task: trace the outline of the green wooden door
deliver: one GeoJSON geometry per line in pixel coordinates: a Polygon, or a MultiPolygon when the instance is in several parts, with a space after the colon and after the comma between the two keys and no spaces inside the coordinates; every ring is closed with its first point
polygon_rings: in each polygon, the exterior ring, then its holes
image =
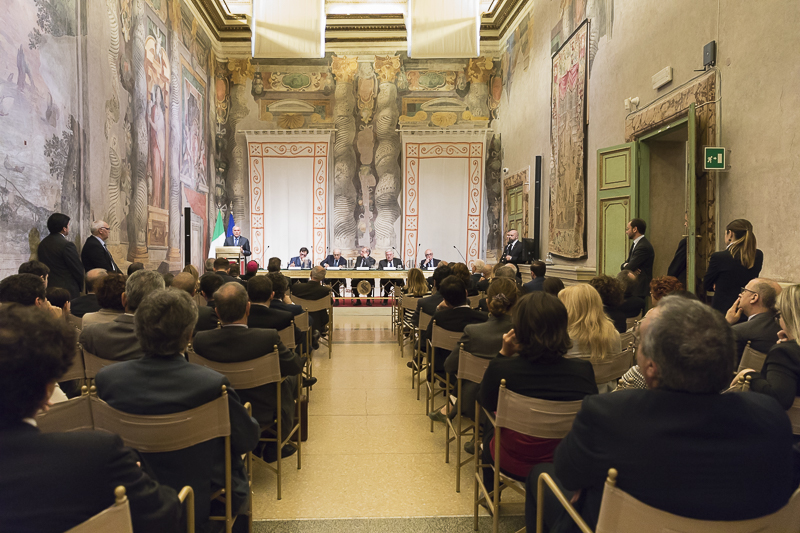
{"type": "Polygon", "coordinates": [[[524,217],[523,200],[523,185],[518,185],[518,186],[508,189],[508,227],[506,231],[513,229],[517,230],[518,234],[520,238],[527,237],[523,232],[523,221],[524,217]]]}
{"type": "Polygon", "coordinates": [[[695,104],[690,104],[688,112],[688,137],[686,149],[687,156],[686,185],[686,205],[688,238],[687,239],[687,254],[686,291],[695,292],[696,286],[696,262],[698,258],[696,251],[697,245],[696,204],[696,185],[697,181],[696,164],[697,142],[697,121],[695,104]]]}
{"type": "Polygon", "coordinates": [[[640,215],[640,208],[638,176],[638,144],[634,142],[598,150],[598,206],[597,265],[598,273],[614,276],[619,272],[621,264],[625,261],[629,247],[625,229],[627,223],[630,219],[640,215]]]}

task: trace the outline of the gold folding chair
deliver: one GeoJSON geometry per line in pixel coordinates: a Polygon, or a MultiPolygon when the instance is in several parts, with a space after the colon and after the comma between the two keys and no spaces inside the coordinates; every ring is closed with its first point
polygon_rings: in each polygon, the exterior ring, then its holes
{"type": "Polygon", "coordinates": [[[620,334],[620,345],[623,350],[636,343],[636,339],[633,331],[627,331],[620,334]]]}
{"type": "Polygon", "coordinates": [[[729,393],[748,392],[750,388],[751,383],[751,376],[740,376],[736,383],[727,389],[721,392],[722,394],[729,393]]]}
{"type": "MultiPolygon", "coordinates": [[[[448,383],[447,376],[443,377],[435,374],[435,360],[436,348],[440,348],[450,352],[459,346],[459,341],[463,335],[463,331],[452,331],[439,327],[434,318],[431,338],[427,340],[427,356],[429,372],[430,376],[426,382],[427,389],[426,414],[432,412],[438,408],[435,405],[435,397],[439,394],[445,394],[448,389],[447,384],[448,383]]],[[[449,404],[449,397],[445,397],[445,403],[440,408],[449,404]]],[[[434,429],[434,421],[431,419],[431,433],[434,429]]]]}
{"type": "Polygon", "coordinates": [[[277,475],[277,500],[282,498],[281,486],[282,478],[282,459],[280,451],[284,445],[289,444],[297,449],[297,469],[301,469],[301,456],[300,399],[302,377],[298,375],[296,395],[298,399],[295,403],[295,423],[285,439],[281,439],[282,431],[281,407],[282,409],[281,385],[288,378],[280,376],[279,355],[277,350],[252,360],[233,363],[222,363],[209,360],[199,355],[190,349],[188,353],[189,362],[210,368],[226,376],[235,390],[244,390],[272,383],[276,384],[277,397],[275,438],[261,437],[259,441],[276,443],[278,454],[276,467],[266,463],[267,467],[277,475]],[[294,434],[298,435],[296,442],[291,439],[294,434]]]}
{"type": "Polygon", "coordinates": [[[408,327],[409,331],[408,342],[413,343],[416,339],[417,330],[406,316],[414,313],[418,303],[421,298],[406,295],[402,295],[399,305],[398,317],[399,325],[397,333],[398,343],[401,353],[401,359],[404,355],[405,342],[403,339],[403,330],[408,327]]]}
{"type": "MultiPolygon", "coordinates": [[[[309,323],[308,311],[304,311],[303,313],[294,317],[295,325],[300,331],[306,335],[306,349],[301,352],[301,355],[307,356],[307,360],[305,368],[303,370],[303,377],[309,379],[313,378],[313,359],[311,353],[312,332],[309,323]]],[[[310,397],[310,389],[308,389],[306,394],[309,399],[310,397]]]]}
{"type": "Polygon", "coordinates": [[[90,404],[88,387],[84,386],[81,389],[81,395],[66,401],[55,404],[46,411],[42,411],[36,415],[37,426],[42,433],[52,433],[69,432],[83,430],[93,430],[94,426],[90,404]]]}
{"type": "Polygon", "coordinates": [[[119,361],[104,359],[97,356],[87,351],[81,344],[81,349],[85,372],[85,377],[89,380],[93,380],[98,372],[103,368],[119,362],[119,361]]]}
{"type": "Polygon", "coordinates": [[[476,295],[474,296],[468,296],[469,306],[473,309],[478,309],[479,307],[480,301],[483,297],[480,295],[476,295]]]}
{"type": "Polygon", "coordinates": [[[623,349],[620,353],[606,358],[604,360],[591,363],[593,367],[595,376],[595,380],[597,384],[601,384],[609,382],[613,380],[617,380],[629,370],[633,364],[633,348],[629,346],[623,349]]]}
{"type": "MultiPolygon", "coordinates": [[[[651,507],[618,488],[616,484],[618,473],[616,469],[610,468],[604,487],[596,530],[597,533],[661,533],[667,531],[686,533],[758,533],[766,531],[773,533],[792,533],[797,531],[797,525],[800,521],[800,489],[795,491],[786,505],[774,513],[754,519],[735,521],[711,521],[686,518],[651,507]]],[[[551,477],[543,472],[538,479],[537,512],[537,533],[541,533],[543,529],[544,497],[544,486],[549,487],[583,533],[593,532],[559,489],[551,477]]]]}
{"type": "Polygon", "coordinates": [[[325,298],[318,300],[307,300],[291,295],[291,299],[295,305],[300,305],[307,313],[324,310],[328,311],[327,339],[321,337],[319,341],[328,347],[329,355],[329,359],[331,358],[334,341],[334,312],[333,301],[331,297],[325,298]]]}
{"type": "MultiPolygon", "coordinates": [[[[460,344],[459,361],[457,375],[457,394],[456,401],[453,407],[456,411],[456,421],[448,417],[446,421],[445,446],[445,462],[449,464],[450,443],[456,440],[456,457],[457,461],[456,480],[456,492],[460,492],[461,468],[474,459],[470,458],[461,460],[462,442],[462,437],[466,436],[474,431],[473,425],[462,427],[463,416],[462,412],[462,389],[463,381],[468,381],[479,384],[491,360],[486,358],[478,357],[464,350],[463,342],[460,344]],[[452,438],[450,434],[451,429],[453,433],[452,438]]],[[[450,406],[450,382],[448,373],[446,383],[446,396],[450,406]]],[[[474,433],[475,442],[478,443],[478,435],[474,433]]]]}
{"type": "Polygon", "coordinates": [[[627,318],[626,321],[627,330],[630,331],[636,324],[638,322],[642,319],[642,312],[641,312],[635,317],[627,318]]]}
{"type": "Polygon", "coordinates": [[[80,332],[82,329],[82,317],[78,317],[70,313],[70,314],[67,315],[67,322],[74,327],[80,332]]]}
{"type": "Polygon", "coordinates": [[[737,371],[737,373],[745,369],[752,369],[759,373],[763,367],[767,354],[754,350],[751,346],[751,341],[748,341],[742,355],[741,361],[737,371]]]}
{"type": "Polygon", "coordinates": [[[792,405],[787,412],[791,423],[794,435],[800,435],[800,397],[796,397],[792,405]]]}
{"type": "Polygon", "coordinates": [[[417,400],[420,400],[421,380],[421,373],[427,370],[427,362],[423,357],[425,351],[421,341],[421,332],[427,329],[427,327],[433,317],[420,310],[418,325],[415,329],[414,336],[417,341],[413,356],[412,365],[412,377],[411,375],[412,390],[414,387],[414,380],[416,376],[417,400]]]}
{"type": "Polygon", "coordinates": [[[70,367],[64,375],[60,379],[60,381],[85,380],[85,372],[83,355],[83,351],[80,344],[76,344],[76,353],[70,367]]]}
{"type": "Polygon", "coordinates": [[[125,487],[120,485],[114,489],[115,501],[111,506],[78,525],[70,529],[65,533],[104,533],[108,532],[121,533],[133,533],[133,528],[129,503],[126,493],[125,487]]]}
{"type": "Polygon", "coordinates": [[[290,325],[283,329],[278,331],[279,336],[282,343],[290,350],[294,351],[296,347],[294,327],[295,327],[294,320],[292,320],[290,325]]]}
{"type": "Polygon", "coordinates": [[[500,494],[505,488],[510,488],[524,497],[526,493],[524,483],[508,477],[501,472],[501,428],[507,428],[528,436],[551,439],[563,439],[569,432],[575,417],[580,409],[582,401],[550,401],[524,396],[507,389],[505,378],[500,385],[496,415],[494,417],[476,403],[475,432],[477,436],[481,413],[481,408],[494,427],[494,439],[495,455],[493,464],[483,464],[476,442],[475,465],[474,529],[478,530],[478,506],[484,502],[493,516],[493,533],[497,533],[498,529],[500,509],[500,494]],[[494,483],[493,490],[489,491],[483,481],[483,472],[484,468],[492,468],[494,472],[494,483]]]}
{"type": "MultiPolygon", "coordinates": [[[[177,451],[217,438],[224,438],[225,486],[212,495],[211,499],[224,498],[225,514],[220,516],[209,516],[210,521],[221,521],[225,523],[226,533],[231,533],[233,525],[238,516],[232,516],[232,502],[228,495],[232,494],[230,426],[227,387],[222,385],[220,397],[201,406],[181,412],[161,415],[136,415],[123,412],[113,408],[96,396],[96,392],[93,386],[89,396],[95,429],[104,430],[119,435],[125,445],[143,453],[157,453],[177,451]]],[[[193,532],[195,527],[194,496],[192,488],[187,486],[182,489],[179,494],[180,501],[186,503],[187,530],[193,532]]],[[[117,531],[112,528],[102,531],[117,531]]],[[[253,511],[251,506],[248,515],[253,511]]]]}

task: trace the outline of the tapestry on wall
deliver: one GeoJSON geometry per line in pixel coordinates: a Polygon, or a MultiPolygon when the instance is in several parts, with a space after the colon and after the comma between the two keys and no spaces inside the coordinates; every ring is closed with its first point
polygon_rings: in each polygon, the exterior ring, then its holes
{"type": "Polygon", "coordinates": [[[587,41],[589,24],[586,20],[554,55],[552,62],[551,109],[551,157],[550,180],[549,253],[568,258],[580,258],[586,256],[585,227],[586,206],[585,201],[585,141],[587,41]]]}

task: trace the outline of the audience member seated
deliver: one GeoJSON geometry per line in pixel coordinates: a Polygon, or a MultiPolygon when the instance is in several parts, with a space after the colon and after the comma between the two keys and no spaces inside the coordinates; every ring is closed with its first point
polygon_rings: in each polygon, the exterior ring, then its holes
{"type": "Polygon", "coordinates": [[[624,301],[622,305],[626,309],[626,313],[631,313],[636,312],[634,316],[643,315],[646,304],[645,299],[633,294],[638,286],[638,276],[629,270],[623,270],[615,277],[623,289],[624,297],[624,301]]]}
{"type": "MultiPolygon", "coordinates": [[[[195,283],[195,288],[193,293],[193,297],[195,302],[198,306],[205,305],[205,300],[200,293],[200,283],[199,281],[200,275],[196,267],[190,264],[185,266],[182,272],[185,273],[190,273],[194,277],[195,283]]],[[[174,279],[173,282],[174,285],[174,279]]]]}
{"type": "Polygon", "coordinates": [[[145,353],[134,331],[134,314],[145,297],[156,290],[164,289],[163,277],[157,271],[139,270],[128,277],[121,299],[126,311],[110,322],[92,324],[83,328],[80,335],[80,342],[88,352],[104,359],[119,361],[126,361],[141,358],[145,353]]]}
{"type": "Polygon", "coordinates": [[[281,268],[281,262],[280,258],[276,257],[271,257],[268,262],[267,269],[268,273],[275,272],[280,272],[281,268]]]}
{"type": "Polygon", "coordinates": [[[173,281],[175,276],[168,272],[167,273],[163,273],[161,274],[164,280],[165,285],[165,289],[171,287],[173,281]]]}
{"type": "MultiPolygon", "coordinates": [[[[284,276],[280,271],[268,273],[267,277],[272,281],[273,298],[270,302],[270,308],[291,312],[293,317],[296,317],[304,312],[302,307],[293,303],[286,293],[288,289],[288,278],[284,276]]],[[[309,325],[312,330],[312,347],[314,350],[319,349],[319,332],[313,327],[314,323],[313,318],[309,316],[309,325]]]]}
{"type": "Polygon", "coordinates": [[[472,286],[479,290],[477,287],[478,282],[482,279],[482,272],[485,266],[485,261],[478,259],[474,260],[470,269],[471,271],[471,282],[472,286]]]}
{"type": "MultiPolygon", "coordinates": [[[[300,283],[293,285],[292,294],[301,299],[316,301],[326,299],[331,299],[331,288],[322,284],[326,274],[326,270],[320,266],[315,266],[311,269],[310,276],[308,283],[300,283]]],[[[320,332],[321,335],[325,335],[328,322],[328,311],[325,309],[311,312],[308,314],[313,320],[313,329],[320,332]]]]}
{"type": "Polygon", "coordinates": [[[128,266],[127,273],[128,278],[130,276],[135,272],[140,270],[144,270],[144,264],[140,262],[134,262],[128,266]]]}
{"type": "Polygon", "coordinates": [[[87,313],[82,317],[82,329],[92,324],[111,322],[120,316],[125,311],[125,307],[122,301],[122,295],[125,291],[127,278],[124,274],[118,273],[109,274],[98,281],[95,289],[98,304],[100,308],[97,312],[87,313]]]}
{"type": "Polygon", "coordinates": [[[96,292],[97,285],[100,280],[109,274],[105,269],[96,268],[88,271],[86,274],[85,288],[86,294],[78,297],[71,300],[70,305],[70,311],[72,315],[81,318],[88,313],[98,312],[101,308],[98,302],[96,292]]]}
{"type": "Polygon", "coordinates": [[[732,327],[736,343],[737,367],[747,344],[749,341],[752,349],[766,354],[778,340],[777,336],[781,328],[775,319],[776,311],[775,307],[777,297],[781,291],[781,287],[774,281],[761,278],[756,278],[747,283],[741,290],[739,297],[726,314],[726,320],[732,327]],[[745,316],[746,320],[740,321],[745,316]]]}
{"type": "MultiPolygon", "coordinates": [[[[297,375],[301,373],[306,361],[306,357],[300,358],[285,347],[275,329],[248,328],[248,316],[252,307],[246,290],[238,283],[225,283],[215,294],[215,305],[222,327],[218,329],[196,333],[193,343],[193,349],[199,355],[207,359],[223,363],[230,363],[253,360],[277,350],[279,354],[281,376],[293,376],[281,385],[282,406],[281,410],[283,438],[288,436],[294,421],[297,375]]],[[[251,404],[253,416],[258,422],[262,430],[271,427],[277,415],[276,384],[272,383],[249,389],[237,390],[242,402],[251,404]]],[[[273,444],[271,449],[259,450],[257,455],[269,462],[277,460],[276,448],[273,444]]],[[[295,452],[295,448],[287,445],[284,451],[287,456],[295,452]]]]}
{"type": "Polygon", "coordinates": [[[492,278],[492,275],[494,271],[493,267],[489,265],[484,265],[481,270],[481,276],[479,280],[476,284],[476,288],[481,292],[487,292],[489,284],[492,278]]]}
{"type": "Polygon", "coordinates": [[[33,274],[25,273],[8,276],[0,282],[0,303],[3,306],[14,303],[26,306],[35,306],[50,310],[46,298],[46,288],[45,283],[42,278],[33,274]]]}
{"type": "MultiPolygon", "coordinates": [[[[271,280],[266,276],[255,276],[247,282],[247,293],[251,304],[247,321],[248,328],[266,328],[280,331],[292,325],[293,317],[291,312],[270,307],[274,293],[271,280]]],[[[295,342],[299,349],[305,351],[306,337],[297,326],[294,326],[294,334],[295,342]]]]}
{"type": "MultiPolygon", "coordinates": [[[[135,335],[145,356],[139,359],[108,366],[97,374],[95,382],[99,397],[117,410],[136,415],[156,415],[180,412],[201,406],[218,398],[223,384],[227,387],[231,433],[232,507],[234,513],[246,506],[249,492],[249,483],[241,456],[255,448],[259,437],[258,422],[248,415],[237,394],[226,377],[208,368],[189,363],[183,355],[187,347],[197,320],[197,307],[186,292],[176,289],[162,289],[150,292],[139,305],[135,315],[135,335]]],[[[159,481],[177,490],[186,485],[192,486],[195,494],[195,514],[199,531],[207,531],[211,494],[225,485],[224,440],[219,438],[184,449],[171,452],[142,454],[146,463],[152,468],[159,481]]]]}
{"type": "MultiPolygon", "coordinates": [[[[452,274],[443,280],[438,292],[442,296],[443,300],[438,306],[426,330],[420,332],[420,342],[423,349],[427,348],[427,340],[432,338],[433,325],[435,320],[437,326],[452,332],[463,332],[466,325],[486,322],[488,318],[485,313],[471,308],[468,304],[467,289],[463,280],[452,274]]],[[[444,363],[450,352],[440,348],[435,348],[435,355],[433,371],[444,377],[444,363]]],[[[435,418],[435,411],[428,415],[435,418]]],[[[429,369],[429,379],[431,378],[429,369]]]]}
{"type": "MultiPolygon", "coordinates": [[[[593,369],[587,360],[564,357],[571,345],[568,329],[568,311],[559,299],[542,291],[537,291],[522,297],[514,309],[512,318],[513,328],[503,338],[503,345],[498,355],[490,362],[479,388],[478,401],[489,412],[496,412],[501,380],[505,379],[508,390],[530,397],[551,401],[576,401],[597,393],[593,369]]],[[[551,462],[560,439],[547,439],[522,435],[504,427],[501,431],[500,471],[516,480],[524,480],[534,465],[551,462]]],[[[488,423],[484,428],[482,460],[486,463],[493,462],[495,452],[494,433],[488,423]]],[[[488,488],[494,485],[492,469],[484,469],[484,482],[488,488]]]]}
{"type": "Polygon", "coordinates": [[[259,265],[257,261],[253,260],[247,262],[245,269],[245,274],[240,278],[244,281],[248,281],[257,275],[259,269],[259,265]]]}
{"type": "Polygon", "coordinates": [[[555,277],[546,277],[543,283],[543,291],[547,293],[557,297],[561,290],[565,288],[563,281],[559,278],[555,277]]]}
{"type": "Polygon", "coordinates": [[[70,292],[59,287],[49,287],[46,291],[47,302],[54,308],[60,310],[60,316],[66,320],[67,317],[70,313],[70,292]]]}
{"type": "Polygon", "coordinates": [[[769,350],[761,372],[756,372],[752,369],[744,369],[734,381],[741,375],[751,375],[751,385],[750,390],[771,396],[777,400],[783,409],[788,410],[797,396],[800,396],[800,348],[797,343],[797,337],[800,332],[800,285],[793,285],[781,292],[777,299],[777,305],[778,311],[776,315],[779,321],[780,329],[779,336],[781,340],[769,350]]]}
{"type": "Polygon", "coordinates": [[[195,334],[200,331],[205,331],[217,328],[219,324],[219,321],[215,311],[214,294],[224,283],[223,279],[216,273],[212,272],[207,272],[200,277],[200,288],[201,294],[206,301],[206,305],[198,305],[198,320],[195,329],[195,334]]]}
{"type": "Polygon", "coordinates": [[[468,296],[476,296],[479,292],[473,284],[472,276],[468,267],[463,263],[452,263],[452,275],[454,275],[463,281],[468,292],[468,296]]]}
{"type": "Polygon", "coordinates": [[[191,273],[187,272],[182,272],[173,278],[172,287],[177,289],[182,290],[194,298],[196,291],[197,286],[194,278],[191,273]]]}
{"type": "Polygon", "coordinates": [[[215,258],[207,258],[204,264],[204,273],[214,272],[214,266],[215,258]]]}
{"type": "Polygon", "coordinates": [[[42,278],[47,288],[48,283],[48,277],[50,272],[50,268],[47,265],[40,261],[35,260],[31,260],[20,265],[18,269],[18,274],[25,274],[23,273],[33,274],[42,278]]]}
{"type": "Polygon", "coordinates": [[[546,268],[546,264],[541,261],[533,261],[530,266],[531,276],[531,281],[524,284],[522,290],[524,295],[525,294],[536,291],[540,291],[543,290],[543,285],[545,280],[546,268]]]}
{"type": "MultiPolygon", "coordinates": [[[[533,468],[527,483],[526,521],[530,529],[536,522],[536,481],[540,472],[551,473],[592,530],[596,527],[605,479],[611,467],[619,472],[617,487],[643,503],[666,512],[693,519],[725,521],[746,520],[770,514],[784,506],[795,488],[792,482],[792,433],[787,415],[773,399],[759,394],[718,394],[727,386],[733,371],[734,347],[733,334],[720,313],[700,302],[674,296],[665,298],[644,319],[641,329],[642,341],[635,354],[649,389],[586,397],[569,433],[557,448],[554,463],[533,468]]],[[[569,520],[548,491],[543,519],[550,531],[564,531],[569,520]]]]}
{"type": "Polygon", "coordinates": [[[125,447],[118,436],[98,431],[85,431],[61,433],[39,433],[35,418],[37,412],[48,407],[48,399],[75,356],[75,330],[39,308],[4,304],[0,310],[0,473],[0,531],[48,533],[61,533],[85,521],[114,504],[114,489],[121,485],[125,487],[130,507],[133,529],[136,533],[179,532],[180,503],[174,490],[155,481],[137,463],[138,459],[132,450],[125,447]]]}
{"type": "Polygon", "coordinates": [[[214,273],[223,279],[223,283],[233,282],[242,283],[241,280],[230,275],[230,268],[231,264],[228,259],[222,258],[215,258],[214,265],[214,273]]]}
{"type": "Polygon", "coordinates": [[[419,327],[419,317],[421,311],[431,316],[435,313],[438,306],[443,301],[443,297],[438,290],[443,280],[452,274],[452,266],[440,264],[435,269],[431,278],[432,294],[418,301],[416,310],[412,318],[412,323],[415,327],[419,327]]]}
{"type": "MultiPolygon", "coordinates": [[[[459,342],[459,347],[454,348],[445,361],[444,368],[451,378],[452,383],[456,385],[459,362],[460,345],[463,344],[464,350],[475,356],[490,359],[494,358],[502,347],[503,337],[512,327],[511,311],[518,299],[519,291],[516,284],[512,279],[498,278],[491,283],[487,296],[489,303],[489,315],[486,322],[467,325],[459,342]]],[[[462,414],[470,418],[474,418],[474,405],[478,390],[480,384],[465,380],[462,384],[462,414]]],[[[435,419],[444,422],[445,411],[441,411],[435,419]]],[[[455,417],[456,413],[454,409],[448,414],[451,418],[455,417]]]]}
{"type": "Polygon", "coordinates": [[[650,281],[650,296],[654,305],[664,297],[678,291],[684,290],[684,287],[677,278],[669,276],[659,276],[650,281]]]}
{"type": "Polygon", "coordinates": [[[417,268],[411,268],[408,273],[408,285],[401,289],[402,293],[413,297],[418,298],[429,294],[429,288],[427,282],[421,269],[417,268]]]}
{"type": "MultiPolygon", "coordinates": [[[[513,280],[517,286],[521,293],[521,286],[516,276],[517,271],[515,270],[514,265],[506,264],[500,264],[500,268],[497,268],[492,279],[492,283],[495,279],[504,278],[513,280]]],[[[478,309],[484,312],[489,313],[489,308],[487,298],[485,297],[480,299],[478,309]]],[[[491,287],[491,281],[488,286],[491,287]]]]}
{"type": "Polygon", "coordinates": [[[591,279],[589,283],[600,295],[603,305],[603,309],[605,313],[613,322],[615,327],[619,333],[623,333],[627,331],[627,319],[637,317],[641,310],[639,309],[629,309],[625,304],[624,291],[619,281],[615,278],[605,275],[600,275],[591,279]]]}

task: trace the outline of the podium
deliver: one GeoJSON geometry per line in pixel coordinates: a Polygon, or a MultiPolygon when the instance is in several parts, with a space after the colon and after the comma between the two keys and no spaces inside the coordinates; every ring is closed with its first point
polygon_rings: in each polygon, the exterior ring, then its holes
{"type": "Polygon", "coordinates": [[[222,246],[215,249],[216,258],[223,258],[228,259],[229,263],[234,263],[238,265],[241,274],[243,269],[242,264],[243,255],[239,246],[222,246]]]}

